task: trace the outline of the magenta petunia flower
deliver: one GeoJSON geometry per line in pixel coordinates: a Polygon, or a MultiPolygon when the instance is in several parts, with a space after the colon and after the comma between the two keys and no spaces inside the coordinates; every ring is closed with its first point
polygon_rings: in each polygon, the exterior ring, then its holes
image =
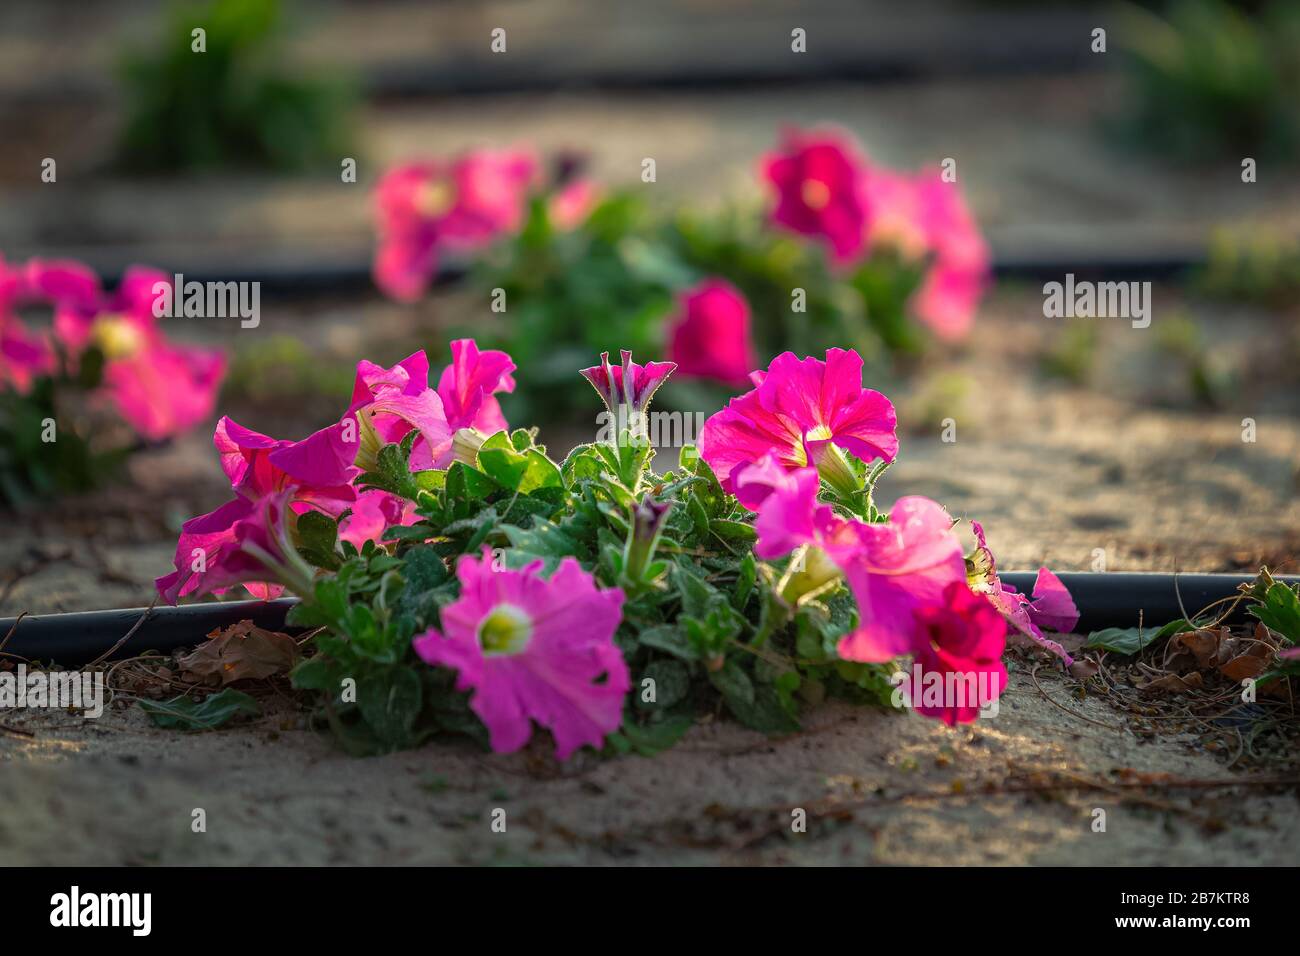
{"type": "Polygon", "coordinates": [[[8,389],[23,394],[29,392],[35,379],[54,372],[57,365],[57,356],[47,336],[32,332],[24,325],[13,309],[30,295],[25,269],[8,265],[0,256],[0,389],[8,389]]]}
{"type": "Polygon", "coordinates": [[[30,391],[35,379],[53,373],[57,364],[55,353],[46,339],[27,330],[17,317],[6,313],[0,307],[0,389],[8,389],[24,395],[30,391]]]}
{"type": "Polygon", "coordinates": [[[771,451],[783,467],[791,470],[819,463],[828,445],[839,446],[866,462],[878,458],[891,462],[897,453],[896,416],[892,403],[879,392],[861,387],[862,359],[855,350],[827,349],[825,361],[811,357],[800,360],[790,351],[775,357],[766,373],[753,373],[757,388],[732,399],[726,407],[709,418],[701,433],[700,452],[727,490],[735,492],[734,473],[739,466],[758,461],[771,451]]]}
{"type": "Polygon", "coordinates": [[[918,607],[914,613],[917,629],[917,640],[913,650],[914,670],[910,680],[904,683],[905,695],[918,713],[941,720],[951,726],[975,721],[982,707],[1000,696],[1007,683],[1007,673],[1001,659],[1005,648],[1006,622],[987,600],[971,591],[963,580],[946,585],[939,602],[918,607]],[[929,683],[941,690],[936,701],[931,701],[929,683]]]}
{"type": "Polygon", "coordinates": [[[259,562],[250,563],[241,551],[237,524],[253,515],[255,504],[272,498],[282,500],[291,517],[307,510],[318,510],[337,518],[357,497],[351,483],[358,470],[351,464],[356,448],[345,440],[341,423],[321,430],[299,442],[272,439],[224,417],[218,423],[213,439],[223,468],[237,497],[214,511],[183,523],[174,559],[175,571],[154,581],[161,599],[172,605],[183,595],[219,594],[236,584],[243,584],[254,596],[266,599],[282,594],[282,586],[262,580],[259,562]]]}
{"type": "Polygon", "coordinates": [[[973,323],[976,307],[989,283],[991,255],[957,184],[944,181],[939,170],[924,170],[912,175],[872,167],[863,177],[863,188],[869,199],[872,215],[867,234],[870,247],[890,246],[908,260],[929,260],[923,281],[910,304],[911,310],[940,337],[952,340],[966,335],[973,323]]]}
{"type": "Polygon", "coordinates": [[[622,366],[612,366],[609,361],[609,352],[601,353],[601,365],[582,369],[580,374],[592,384],[611,413],[616,413],[621,404],[633,412],[642,413],[647,409],[654,395],[677,367],[673,362],[648,362],[643,365],[633,362],[630,350],[621,350],[622,366]]]}
{"type": "Polygon", "coordinates": [[[774,222],[802,235],[818,237],[827,242],[836,261],[845,262],[856,258],[863,251],[870,203],[862,188],[864,163],[848,136],[837,133],[788,130],[778,150],[762,159],[762,174],[776,191],[776,204],[771,214],[774,222]]]}
{"type": "Polygon", "coordinates": [[[669,354],[682,375],[715,380],[730,385],[743,385],[758,362],[752,340],[750,308],[743,295],[732,284],[720,279],[709,279],[684,292],[680,298],[680,313],[669,328],[669,354]]]}
{"type": "Polygon", "coordinates": [[[452,363],[443,370],[437,389],[449,426],[453,432],[462,428],[472,427],[488,434],[509,428],[495,395],[499,392],[514,392],[515,382],[511,373],[516,369],[515,363],[506,352],[494,350],[480,351],[472,338],[451,341],[452,363]]]}
{"type": "Polygon", "coordinates": [[[953,581],[965,582],[965,568],[960,542],[951,531],[952,520],[940,505],[924,497],[910,496],[899,499],[890,511],[888,522],[871,524],[854,521],[846,524],[843,539],[829,554],[842,567],[859,611],[859,627],[841,640],[838,650],[843,659],[867,662],[883,662],[912,652],[917,645],[915,613],[920,608],[941,603],[944,590],[953,581]]]}
{"type": "Polygon", "coordinates": [[[972,522],[972,528],[977,540],[977,554],[982,555],[987,570],[983,570],[978,581],[974,582],[975,589],[986,596],[1017,630],[1021,634],[1060,657],[1068,665],[1073,663],[1073,659],[1059,642],[1047,638],[1043,632],[1043,627],[1062,633],[1070,633],[1078,622],[1079,612],[1068,591],[1058,577],[1045,567],[1040,568],[1035,583],[1032,600],[1009,586],[1002,583],[996,574],[996,561],[987,544],[984,528],[980,522],[972,522]]]}
{"type": "Polygon", "coordinates": [[[412,641],[416,653],[429,664],[458,670],[458,689],[475,691],[469,704],[488,728],[493,751],[510,753],[523,747],[532,734],[530,719],[553,731],[557,759],[564,760],[582,745],[598,746],[621,725],[624,697],[630,686],[628,668],[612,637],[620,622],[624,595],[620,589],[598,590],[592,577],[572,558],[565,558],[550,579],[542,577],[540,560],[521,570],[494,570],[489,551],[481,559],[463,555],[457,566],[462,596],[441,610],[442,631],[432,628],[412,641]]]}
{"type": "Polygon", "coordinates": [[[375,206],[379,241],[373,270],[376,283],[385,294],[403,301],[415,300],[427,289],[435,273],[440,249],[447,248],[466,250],[480,248],[521,227],[529,194],[537,179],[537,162],[529,152],[517,150],[473,150],[449,161],[439,160],[406,164],[386,172],[376,187],[375,206]]]}

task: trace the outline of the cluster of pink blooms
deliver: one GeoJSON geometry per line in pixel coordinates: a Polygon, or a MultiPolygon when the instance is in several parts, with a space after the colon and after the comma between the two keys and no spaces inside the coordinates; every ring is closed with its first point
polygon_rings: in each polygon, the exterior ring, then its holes
{"type": "MultiPolygon", "coordinates": [[[[987,577],[976,590],[968,582],[962,549],[944,509],[921,496],[899,499],[884,522],[846,519],[818,499],[823,474],[847,467],[846,452],[864,461],[892,461],[898,450],[894,409],[885,396],[861,386],[862,361],[856,352],[830,349],[824,361],[785,353],[751,378],[755,389],[734,399],[706,423],[699,450],[727,490],[756,514],[756,555],[771,560],[801,547],[846,580],[859,609],[859,625],[838,645],[841,658],[878,663],[909,655],[927,672],[988,675],[996,698],[1007,681],[1001,659],[1008,621],[1044,642],[1041,627],[1069,631],[1078,615],[1060,582],[1044,569],[1032,601],[999,584],[990,556],[987,577]]],[[[213,438],[234,497],[217,510],[184,523],[175,556],[175,570],[155,582],[160,596],[172,604],[183,595],[218,594],[239,584],[263,599],[280,594],[285,585],[310,594],[314,571],[296,552],[298,518],[313,509],[339,520],[340,536],[360,548],[368,541],[382,542],[389,528],[414,522],[411,502],[384,491],[355,487],[384,444],[411,439],[411,470],[448,467],[455,433],[466,428],[491,432],[507,427],[495,395],[513,390],[515,364],[504,352],[479,350],[471,339],[452,342],[452,361],[431,387],[427,356],[420,351],[389,368],[360,361],[351,402],[341,420],[299,441],[276,440],[221,418],[213,438]]],[[[603,589],[570,557],[548,578],[539,561],[521,569],[498,568],[487,551],[461,557],[456,567],[462,594],[441,611],[441,625],[414,638],[414,650],[428,664],[453,668],[499,752],[523,747],[535,722],[552,730],[561,760],[583,744],[597,746],[619,726],[630,674],[614,639],[625,595],[619,588],[603,589]]],[[[640,412],[675,367],[672,363],[636,364],[625,351],[620,366],[602,363],[581,371],[611,409],[623,404],[640,412]]],[[[952,723],[974,719],[982,701],[935,705],[915,703],[917,710],[952,723]]]]}
{"type": "MultiPolygon", "coordinates": [[[[374,280],[383,293],[400,301],[414,301],[427,290],[437,272],[440,256],[447,251],[477,251],[522,227],[530,196],[542,187],[541,167],[534,153],[524,149],[471,150],[449,160],[434,159],[403,164],[385,173],[376,187],[375,204],[378,244],[373,266],[374,280]]],[[[560,229],[572,228],[583,220],[596,200],[596,189],[588,180],[574,179],[552,196],[549,209],[553,223],[560,229]]]]}
{"type": "MultiPolygon", "coordinates": [[[[453,434],[466,427],[489,433],[507,427],[495,394],[514,390],[514,363],[504,352],[479,350],[471,339],[452,342],[452,362],[430,386],[428,357],[421,350],[388,369],[363,360],[358,365],[352,400],[341,420],[299,441],[273,439],[222,417],[213,439],[232,492],[230,502],[183,525],[175,555],[175,570],[155,581],[160,597],[173,605],[180,597],[219,594],[241,585],[256,597],[270,599],[284,592],[285,582],[308,594],[314,572],[296,553],[297,519],[310,510],[339,519],[339,536],[359,548],[368,541],[381,541],[391,527],[414,523],[413,503],[379,489],[358,490],[355,482],[383,444],[402,441],[413,432],[410,469],[445,468],[451,462],[453,434]]],[[[415,639],[415,650],[428,663],[457,669],[460,688],[475,691],[470,704],[488,728],[494,750],[515,751],[530,738],[530,719],[552,730],[561,760],[582,744],[599,745],[621,722],[623,699],[630,685],[626,664],[612,639],[621,617],[622,591],[596,589],[594,579],[569,559],[548,580],[537,564],[517,571],[492,569],[490,558],[463,557],[456,568],[463,587],[460,598],[442,610],[442,630],[432,629],[415,639]]]]}
{"type": "MultiPolygon", "coordinates": [[[[855,352],[829,349],[825,361],[785,353],[774,360],[766,373],[754,373],[754,389],[736,398],[707,421],[700,441],[700,453],[742,505],[756,512],[756,554],[763,559],[779,558],[802,546],[810,549],[804,564],[814,568],[820,559],[844,578],[854,596],[859,614],[858,627],[839,642],[838,653],[846,660],[878,663],[909,655],[925,671],[956,675],[987,674],[992,697],[999,695],[1007,679],[1000,657],[1006,642],[1006,620],[1065,656],[1059,646],[1043,637],[1041,627],[1069,632],[1079,613],[1058,578],[1042,568],[1033,602],[1000,584],[993,571],[978,595],[969,584],[961,543],[952,530],[954,522],[940,505],[919,495],[899,498],[883,523],[844,518],[817,498],[822,475],[842,467],[841,449],[864,461],[892,461],[898,449],[893,405],[881,394],[861,386],[862,360],[855,352]]],[[[979,702],[946,702],[938,707],[916,706],[919,711],[955,724],[975,719],[979,702]]],[[[976,526],[981,548],[985,548],[982,528],[976,526]]]]}
{"type": "Polygon", "coordinates": [[[111,406],[141,437],[155,442],[185,431],[211,416],[227,361],[222,352],[174,343],[166,338],[153,311],[159,282],[171,287],[171,277],[154,270],[132,266],[114,293],[104,292],[94,271],[77,262],[32,260],[21,266],[0,262],[0,387],[27,394],[36,378],[64,371],[75,372],[85,351],[94,345],[104,357],[102,383],[94,400],[111,406]],[[24,327],[18,310],[28,305],[53,308],[51,328],[34,331],[24,327]]]}
{"type": "Polygon", "coordinates": [[[947,182],[939,169],[926,169],[913,174],[900,173],[871,163],[847,135],[833,131],[808,132],[788,131],[779,149],[762,160],[762,172],[776,196],[771,219],[783,228],[824,241],[837,265],[852,266],[879,249],[892,249],[906,259],[928,263],[924,279],[910,306],[917,317],[943,338],[957,339],[969,332],[977,304],[989,282],[990,253],[955,182],[947,182]]]}

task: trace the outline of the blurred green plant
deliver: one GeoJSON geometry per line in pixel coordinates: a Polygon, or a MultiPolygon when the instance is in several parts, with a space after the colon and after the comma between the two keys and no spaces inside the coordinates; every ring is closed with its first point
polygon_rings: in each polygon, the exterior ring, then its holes
{"type": "Polygon", "coordinates": [[[1157,325],[1157,347],[1183,366],[1188,388],[1195,400],[1211,408],[1223,407],[1233,390],[1234,378],[1232,369],[1225,364],[1221,354],[1207,346],[1199,327],[1186,315],[1174,315],[1166,318],[1157,325]]]}
{"type": "Polygon", "coordinates": [[[1096,325],[1087,323],[1073,323],[1058,335],[1040,359],[1040,368],[1047,376],[1064,380],[1077,385],[1085,384],[1092,376],[1096,364],[1100,341],[1100,334],[1096,325]]]}
{"type": "Polygon", "coordinates": [[[1259,228],[1231,229],[1224,228],[1215,232],[1210,245],[1206,264],[1195,277],[1195,286],[1204,294],[1219,298],[1271,307],[1293,307],[1300,298],[1300,235],[1288,235],[1279,231],[1259,228]]]}
{"type": "Polygon", "coordinates": [[[1153,149],[1186,157],[1248,155],[1247,150],[1292,156],[1300,139],[1300,102],[1295,95],[1300,76],[1300,7],[1289,0],[1268,3],[1254,16],[1221,0],[1176,0],[1166,6],[1166,17],[1134,5],[1126,5],[1123,27],[1116,36],[1126,56],[1134,100],[1125,124],[1131,137],[1153,149]]]}
{"type": "Polygon", "coordinates": [[[287,68],[279,37],[281,10],[279,0],[214,0],[209,6],[177,5],[171,9],[161,41],[154,50],[130,52],[122,59],[121,78],[125,117],[118,145],[118,161],[126,168],[141,171],[200,170],[242,165],[291,172],[338,165],[342,155],[356,155],[349,148],[348,114],[353,101],[350,83],[332,77],[296,75],[287,68]]]}
{"type": "MultiPolygon", "coordinates": [[[[851,274],[832,276],[817,245],[762,226],[761,209],[732,206],[713,213],[684,212],[657,216],[637,195],[615,191],[598,202],[583,224],[564,230],[552,223],[547,195],[533,197],[523,229],[474,263],[470,280],[487,295],[503,289],[509,309],[498,322],[466,324],[455,332],[475,336],[482,345],[507,350],[519,366],[530,368],[529,381],[505,402],[510,414],[527,417],[541,408],[560,421],[583,409],[571,387],[572,369],[590,363],[592,355],[627,347],[639,354],[666,354],[666,319],[677,309],[676,295],[711,276],[722,276],[742,292],[751,307],[753,340],[761,365],[786,349],[812,355],[831,344],[856,349],[871,362],[883,365],[889,354],[911,356],[923,347],[926,332],[906,311],[908,297],[915,291],[923,271],[885,254],[870,257],[851,274]],[[792,290],[803,290],[797,312],[792,290]]],[[[736,390],[707,380],[677,378],[660,395],[665,406],[682,410],[715,407],[736,390]]]]}
{"type": "Polygon", "coordinates": [[[325,360],[310,350],[298,339],[285,335],[277,335],[264,342],[237,350],[224,386],[224,394],[248,400],[291,399],[300,400],[346,393],[352,386],[355,371],[350,364],[325,360]]]}
{"type": "Polygon", "coordinates": [[[121,476],[128,457],[143,443],[125,439],[113,429],[105,429],[88,414],[74,413],[73,407],[58,398],[74,391],[89,392],[101,385],[104,356],[94,347],[81,354],[78,371],[37,378],[28,393],[0,390],[0,504],[16,509],[29,507],[61,495],[89,491],[121,476]]]}

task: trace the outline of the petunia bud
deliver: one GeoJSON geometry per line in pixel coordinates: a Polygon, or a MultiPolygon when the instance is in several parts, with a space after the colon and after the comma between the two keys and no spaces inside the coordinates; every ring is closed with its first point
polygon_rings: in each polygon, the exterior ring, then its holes
{"type": "Polygon", "coordinates": [[[677,367],[672,362],[650,362],[640,365],[632,361],[632,353],[628,350],[621,350],[621,366],[611,366],[607,352],[601,354],[601,364],[581,370],[580,374],[589,381],[599,394],[609,411],[616,414],[620,405],[626,406],[631,412],[645,413],[655,393],[677,367]]]}
{"type": "Polygon", "coordinates": [[[624,556],[624,570],[631,580],[638,581],[643,579],[653,558],[672,503],[655,501],[650,495],[646,495],[634,508],[632,526],[624,556]]]}
{"type": "Polygon", "coordinates": [[[452,459],[473,467],[477,465],[478,453],[488,436],[471,427],[458,429],[453,435],[452,444],[452,459]]]}

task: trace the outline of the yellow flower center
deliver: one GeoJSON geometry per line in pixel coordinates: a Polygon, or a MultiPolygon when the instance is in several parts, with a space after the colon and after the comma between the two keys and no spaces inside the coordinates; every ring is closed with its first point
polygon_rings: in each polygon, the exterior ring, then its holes
{"type": "Polygon", "coordinates": [[[144,334],[136,324],[120,314],[111,314],[97,319],[92,328],[92,337],[106,359],[126,359],[137,353],[145,344],[144,334]]]}
{"type": "Polygon", "coordinates": [[[831,198],[830,189],[825,182],[810,178],[803,181],[801,189],[801,194],[804,204],[813,210],[818,211],[827,206],[831,198]]]}
{"type": "Polygon", "coordinates": [[[429,182],[418,192],[415,201],[416,208],[423,215],[430,217],[437,217],[443,215],[453,206],[455,199],[455,192],[451,183],[444,179],[439,178],[429,182]]]}
{"type": "Polygon", "coordinates": [[[528,615],[518,608],[508,604],[499,604],[480,623],[477,636],[481,647],[485,655],[507,655],[521,653],[529,642],[532,632],[532,625],[528,615]]]}

